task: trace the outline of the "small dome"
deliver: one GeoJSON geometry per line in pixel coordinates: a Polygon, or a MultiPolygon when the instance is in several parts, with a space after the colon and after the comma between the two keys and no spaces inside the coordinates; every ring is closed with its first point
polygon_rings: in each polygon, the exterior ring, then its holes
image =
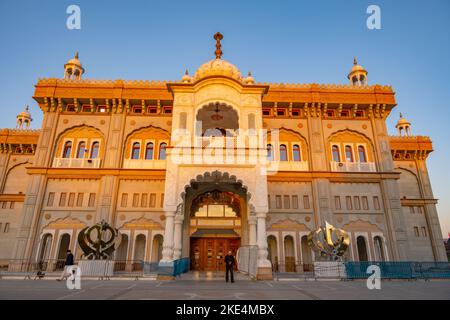
{"type": "Polygon", "coordinates": [[[354,64],[348,75],[348,79],[350,79],[353,74],[360,73],[364,73],[366,76],[368,73],[363,67],[359,65],[355,57],[354,59],[354,64]]]}
{"type": "Polygon", "coordinates": [[[400,118],[397,123],[396,127],[397,127],[405,125],[411,125],[411,124],[408,120],[404,118],[402,114],[400,112],[400,118]]]}
{"type": "Polygon", "coordinates": [[[187,69],[186,71],[182,78],[182,82],[185,83],[190,83],[191,81],[191,76],[190,78],[189,73],[187,69]]]}
{"type": "Polygon", "coordinates": [[[79,67],[82,68],[82,65],[78,58],[79,57],[78,52],[75,55],[75,57],[69,60],[66,64],[67,65],[74,65],[79,67]]]}
{"type": "Polygon", "coordinates": [[[242,76],[238,68],[225,60],[221,59],[214,59],[207,62],[200,66],[197,70],[193,77],[194,82],[206,77],[215,76],[224,76],[232,78],[240,82],[244,81],[243,80],[242,76]]]}
{"type": "Polygon", "coordinates": [[[255,82],[253,77],[251,73],[252,72],[249,72],[247,77],[245,78],[245,82],[247,85],[254,84],[255,82]]]}

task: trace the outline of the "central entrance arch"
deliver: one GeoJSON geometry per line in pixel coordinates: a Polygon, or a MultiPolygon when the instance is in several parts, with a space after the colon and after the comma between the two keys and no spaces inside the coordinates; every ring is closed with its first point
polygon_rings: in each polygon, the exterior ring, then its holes
{"type": "Polygon", "coordinates": [[[247,220],[250,195],[246,186],[234,176],[226,173],[215,171],[199,175],[186,186],[182,196],[184,204],[185,217],[183,226],[183,235],[182,256],[190,257],[191,269],[203,271],[216,271],[224,269],[223,259],[229,250],[235,254],[241,245],[247,245],[249,241],[247,220]]]}

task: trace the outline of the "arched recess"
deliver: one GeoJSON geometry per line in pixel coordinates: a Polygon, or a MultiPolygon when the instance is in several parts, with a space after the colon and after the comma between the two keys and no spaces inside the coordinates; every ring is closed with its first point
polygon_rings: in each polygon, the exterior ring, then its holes
{"type": "MultiPolygon", "coordinates": [[[[196,113],[196,121],[201,123],[201,131],[196,131],[195,136],[235,136],[240,127],[239,124],[239,114],[237,110],[230,105],[222,102],[212,102],[207,104],[206,104],[199,108],[196,113]]],[[[196,130],[198,130],[198,124],[196,124],[196,130]]]]}
{"type": "Polygon", "coordinates": [[[284,247],[285,267],[285,271],[288,272],[296,272],[296,266],[295,247],[295,243],[294,239],[292,235],[286,235],[284,238],[284,247]]]}
{"type": "Polygon", "coordinates": [[[400,178],[398,181],[399,188],[401,198],[405,197],[408,198],[421,198],[421,193],[419,185],[419,181],[417,175],[413,172],[407,169],[401,167],[397,167],[394,171],[400,172],[400,178]]]}
{"type": "Polygon", "coordinates": [[[305,234],[301,239],[301,247],[302,259],[303,271],[306,272],[311,271],[313,267],[312,264],[313,263],[312,259],[312,255],[311,248],[308,243],[307,237],[305,234]]]}
{"type": "Polygon", "coordinates": [[[92,126],[86,125],[77,125],[69,128],[60,133],[57,138],[57,142],[56,147],[54,151],[54,158],[58,158],[62,157],[65,141],[71,141],[72,143],[71,153],[70,158],[76,158],[78,152],[78,148],[77,148],[80,144],[80,142],[85,142],[85,146],[86,150],[84,158],[89,158],[91,149],[94,143],[99,142],[97,158],[103,158],[104,153],[105,141],[105,137],[101,130],[92,126]]]}
{"type": "Polygon", "coordinates": [[[8,170],[6,176],[4,180],[4,185],[2,189],[2,194],[17,194],[21,193],[25,194],[27,189],[28,183],[28,178],[29,176],[26,170],[26,167],[31,165],[31,162],[27,161],[15,165],[8,170]]]}
{"type": "Polygon", "coordinates": [[[362,262],[367,261],[369,260],[368,249],[368,247],[366,239],[364,236],[358,236],[356,239],[357,248],[358,256],[358,260],[362,262]]]}
{"type": "Polygon", "coordinates": [[[272,264],[272,269],[274,272],[278,272],[278,262],[279,264],[278,257],[277,240],[275,236],[273,235],[269,235],[267,239],[268,245],[268,257],[272,264]]]}
{"type": "Polygon", "coordinates": [[[333,160],[333,146],[338,146],[339,149],[341,162],[346,159],[345,151],[347,146],[351,147],[353,159],[354,162],[375,162],[374,147],[372,140],[364,134],[355,130],[347,129],[342,130],[330,134],[327,140],[328,141],[327,152],[327,156],[330,161],[333,160]],[[363,146],[366,156],[364,160],[360,159],[358,149],[359,146],[363,146]]]}
{"type": "Polygon", "coordinates": [[[158,234],[154,236],[153,240],[152,245],[151,262],[156,263],[154,262],[159,262],[162,258],[163,240],[163,236],[160,234],[158,234]]]}
{"type": "Polygon", "coordinates": [[[128,134],[125,140],[125,150],[123,156],[124,159],[131,159],[132,154],[131,151],[132,145],[138,141],[140,148],[139,159],[145,159],[146,153],[146,147],[148,143],[153,143],[152,159],[157,159],[156,155],[160,154],[159,153],[159,146],[163,143],[169,144],[170,140],[170,133],[166,130],[159,127],[153,126],[149,126],[145,127],[142,127],[134,130],[128,134]]]}
{"type": "Polygon", "coordinates": [[[38,262],[43,262],[49,259],[50,259],[51,250],[53,242],[53,235],[50,233],[45,233],[42,237],[41,239],[39,252],[38,257],[38,262]]]}
{"type": "Polygon", "coordinates": [[[278,132],[270,130],[267,132],[266,139],[268,145],[270,144],[274,151],[274,156],[275,160],[280,160],[280,145],[285,145],[287,149],[288,159],[289,161],[293,161],[294,155],[294,146],[297,145],[300,147],[300,161],[308,161],[308,144],[306,138],[300,133],[294,130],[281,127],[278,132]]]}

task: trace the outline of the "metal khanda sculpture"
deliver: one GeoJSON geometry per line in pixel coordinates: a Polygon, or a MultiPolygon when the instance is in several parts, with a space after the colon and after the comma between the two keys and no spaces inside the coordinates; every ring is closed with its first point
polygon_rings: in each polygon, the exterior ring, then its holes
{"type": "Polygon", "coordinates": [[[94,260],[103,260],[111,258],[115,250],[120,244],[121,238],[118,230],[110,226],[106,221],[102,220],[101,222],[89,227],[84,228],[78,235],[78,242],[84,253],[83,258],[94,260]]]}
{"type": "Polygon", "coordinates": [[[313,250],[319,253],[319,257],[323,260],[328,260],[335,261],[340,259],[345,253],[349,245],[349,237],[347,232],[341,229],[336,228],[327,222],[325,222],[325,227],[321,227],[317,230],[311,232],[308,236],[308,243],[313,250]]]}

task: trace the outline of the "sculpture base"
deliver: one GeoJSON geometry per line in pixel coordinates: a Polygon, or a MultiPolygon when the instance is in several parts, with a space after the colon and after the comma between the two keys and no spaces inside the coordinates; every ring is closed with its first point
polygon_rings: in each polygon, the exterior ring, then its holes
{"type": "Polygon", "coordinates": [[[273,279],[272,268],[270,267],[258,267],[257,270],[257,274],[256,279],[259,280],[271,280],[273,279]]]}

